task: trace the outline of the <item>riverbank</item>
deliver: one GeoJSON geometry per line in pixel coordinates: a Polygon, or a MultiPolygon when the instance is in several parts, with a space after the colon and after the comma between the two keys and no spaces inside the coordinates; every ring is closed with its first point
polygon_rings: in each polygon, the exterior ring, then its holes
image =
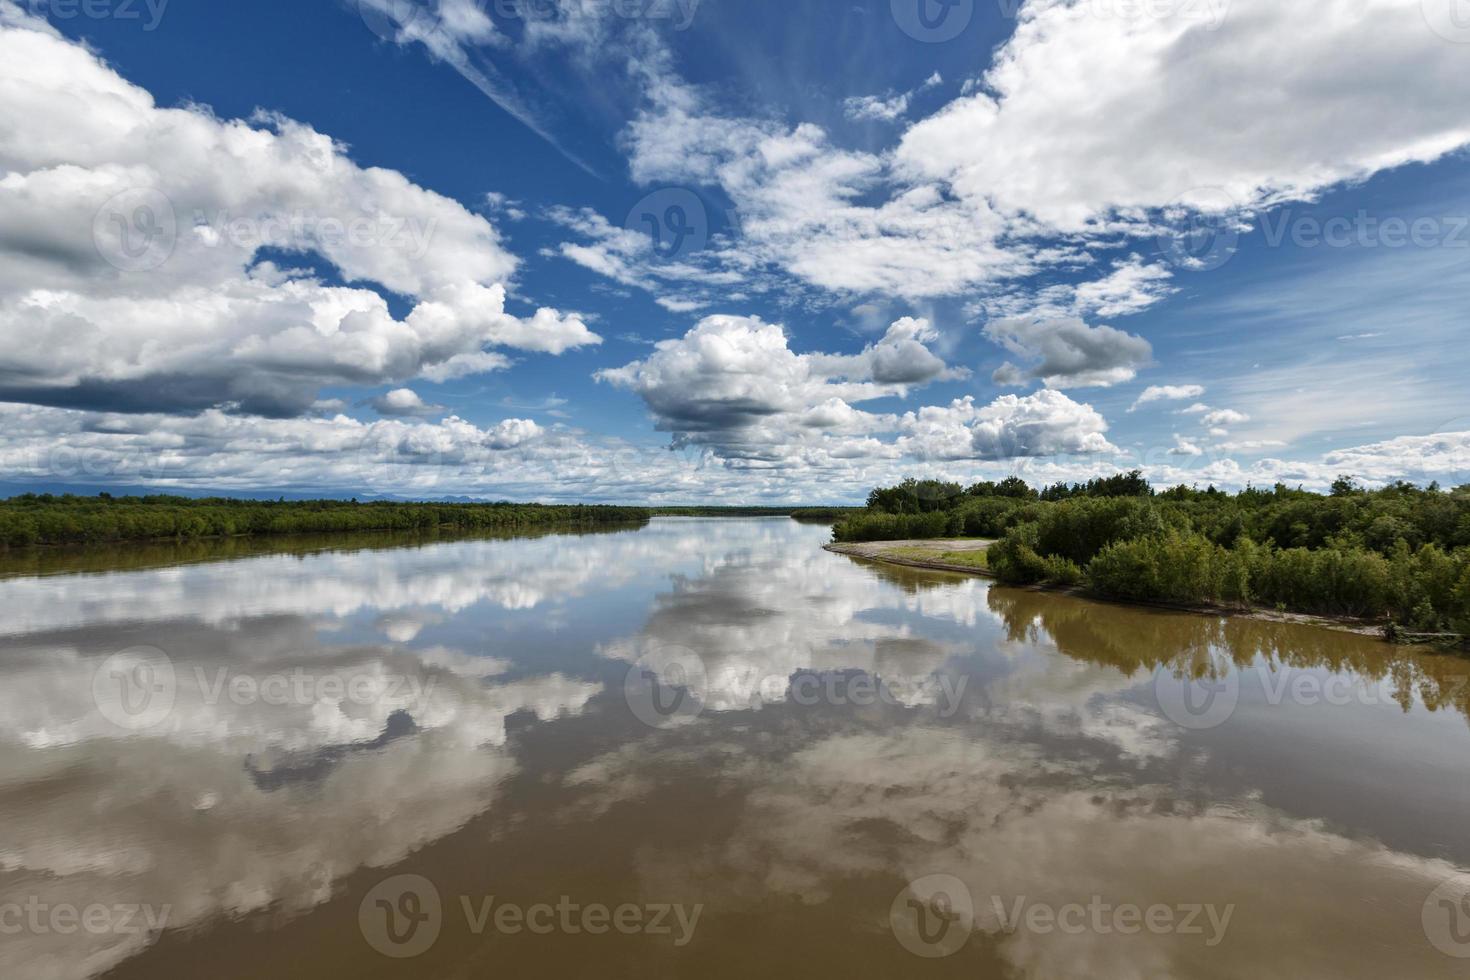
{"type": "Polygon", "coordinates": [[[986,564],[1006,584],[1084,585],[1095,595],[1129,601],[1288,611],[1309,616],[1395,627],[1396,640],[1470,643],[1470,486],[1453,491],[1400,484],[1368,491],[1346,477],[1335,482],[1330,496],[1279,485],[1271,490],[1249,488],[1237,494],[1180,486],[1158,492],[1136,472],[1075,485],[1032,488],[1018,480],[976,484],[964,491],[958,483],[915,482],[873,490],[868,511],[835,524],[832,539],[845,543],[906,539],[994,538],[986,564]]]}
{"type": "Polygon", "coordinates": [[[985,553],[995,541],[987,539],[913,539],[915,540],[833,543],[825,546],[825,550],[838,554],[918,568],[957,572],[995,578],[985,560],[985,553]]]}
{"type": "Polygon", "coordinates": [[[290,555],[303,558],[319,554],[398,550],[451,542],[531,540],[543,537],[621,534],[645,528],[648,521],[622,524],[572,524],[462,530],[457,528],[290,534],[124,541],[0,548],[0,579],[68,574],[104,574],[240,560],[272,555],[290,555]]]}
{"type": "MultiPolygon", "coordinates": [[[[970,575],[999,581],[984,561],[985,551],[996,542],[989,539],[952,539],[920,539],[826,544],[824,550],[849,557],[907,567],[970,575]]],[[[1229,616],[1267,622],[1309,625],[1371,638],[1386,639],[1385,624],[1346,617],[1335,617],[1287,612],[1256,607],[1232,607],[1207,603],[1187,604],[1123,599],[1102,595],[1078,586],[1027,585],[1006,587],[1065,594],[1099,602],[1212,616],[1229,616]]],[[[1407,642],[1411,634],[1400,634],[1399,642],[1407,642]]]]}
{"type": "Polygon", "coordinates": [[[373,532],[477,532],[559,526],[601,526],[647,522],[652,516],[647,508],[602,506],[495,503],[409,503],[349,500],[273,501],[227,498],[186,498],[169,496],[119,497],[103,494],[96,497],[57,496],[27,494],[0,502],[0,548],[19,548],[213,539],[300,534],[331,534],[373,532]]]}

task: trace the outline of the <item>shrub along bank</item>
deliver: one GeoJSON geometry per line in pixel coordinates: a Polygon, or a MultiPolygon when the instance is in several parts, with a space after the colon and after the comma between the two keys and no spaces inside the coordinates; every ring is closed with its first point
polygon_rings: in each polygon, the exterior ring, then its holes
{"type": "Polygon", "coordinates": [[[838,523],[833,532],[838,542],[969,536],[999,539],[989,550],[989,566],[1001,580],[1015,584],[1083,585],[1100,595],[1137,600],[1267,607],[1304,613],[1386,620],[1409,632],[1470,634],[1470,486],[1451,491],[1401,483],[1370,492],[1344,477],[1325,496],[1279,485],[1270,490],[1249,489],[1237,494],[1181,487],[1157,493],[1137,473],[1037,491],[1015,479],[962,489],[958,484],[913,481],[872,492],[867,510],[838,523]]]}

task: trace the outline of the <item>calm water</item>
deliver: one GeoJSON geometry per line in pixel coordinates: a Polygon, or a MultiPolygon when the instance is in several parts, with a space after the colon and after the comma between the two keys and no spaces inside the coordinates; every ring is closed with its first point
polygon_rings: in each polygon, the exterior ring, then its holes
{"type": "Polygon", "coordinates": [[[53,557],[0,571],[0,978],[120,978],[925,976],[1070,978],[1465,977],[1470,957],[1470,663],[1309,628],[1159,613],[995,587],[983,581],[865,564],[820,551],[828,530],[783,520],[659,520],[643,530],[592,535],[244,551],[53,557]]]}

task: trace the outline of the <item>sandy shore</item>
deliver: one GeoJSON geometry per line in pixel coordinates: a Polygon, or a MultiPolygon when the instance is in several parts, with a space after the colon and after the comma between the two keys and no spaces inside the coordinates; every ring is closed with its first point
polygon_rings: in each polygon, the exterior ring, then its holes
{"type": "Polygon", "coordinates": [[[939,553],[984,551],[994,544],[994,540],[978,539],[924,539],[918,540],[884,541],[828,544],[825,549],[834,553],[912,567],[955,572],[990,578],[995,578],[988,570],[970,565],[960,565],[895,553],[920,549],[939,553]]]}

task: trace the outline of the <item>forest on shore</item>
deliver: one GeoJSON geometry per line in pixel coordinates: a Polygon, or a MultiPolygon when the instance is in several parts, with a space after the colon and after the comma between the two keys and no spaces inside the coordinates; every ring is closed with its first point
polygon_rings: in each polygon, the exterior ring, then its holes
{"type": "Polygon", "coordinates": [[[161,495],[115,497],[106,493],[91,497],[27,494],[0,501],[0,547],[174,539],[183,540],[245,536],[341,532],[454,530],[463,532],[565,526],[615,525],[645,522],[651,518],[650,509],[637,507],[495,503],[409,503],[326,500],[304,501],[196,498],[161,495]]]}
{"type": "Polygon", "coordinates": [[[1016,478],[964,487],[957,483],[913,480],[872,491],[867,509],[834,525],[835,541],[852,542],[954,537],[995,538],[987,557],[990,570],[1004,583],[1083,587],[1099,595],[1133,600],[1249,607],[1386,622],[1390,633],[1470,635],[1470,485],[1454,490],[1398,483],[1372,491],[1343,476],[1326,495],[1279,485],[1233,493],[1180,486],[1158,492],[1137,471],[1078,484],[1059,484],[1039,490],[1016,478]]]}

